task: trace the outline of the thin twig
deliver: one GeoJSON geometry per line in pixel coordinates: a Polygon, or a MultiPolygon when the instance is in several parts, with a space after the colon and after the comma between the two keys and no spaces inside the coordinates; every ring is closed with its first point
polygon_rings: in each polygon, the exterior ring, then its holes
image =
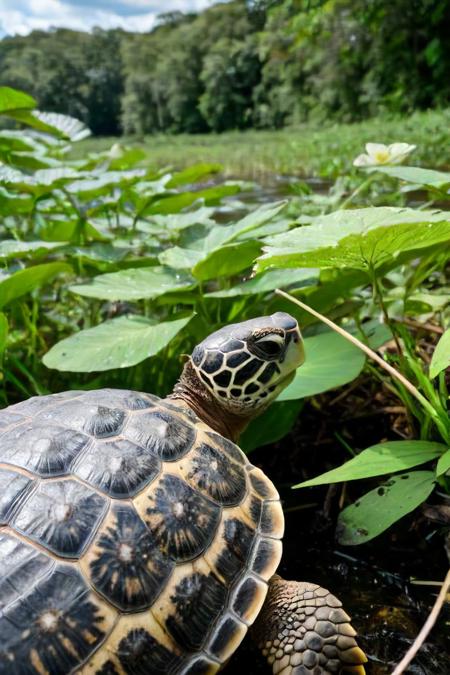
{"type": "Polygon", "coordinates": [[[421,323],[408,318],[404,318],[400,319],[400,323],[404,323],[406,325],[416,329],[422,329],[439,334],[444,334],[444,329],[439,326],[433,324],[427,323],[421,323]]]}
{"type": "Polygon", "coordinates": [[[392,672],[391,675],[401,675],[409,665],[414,658],[416,654],[423,644],[430,631],[435,623],[446,598],[447,593],[450,587],[450,569],[449,569],[432,609],[426,621],[421,630],[401,661],[392,672]]]}

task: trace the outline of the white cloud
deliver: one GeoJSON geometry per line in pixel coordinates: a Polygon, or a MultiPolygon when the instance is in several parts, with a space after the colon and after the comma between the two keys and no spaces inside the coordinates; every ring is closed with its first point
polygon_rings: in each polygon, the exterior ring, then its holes
{"type": "Polygon", "coordinates": [[[105,29],[120,27],[126,30],[144,32],[152,28],[158,14],[174,11],[199,11],[212,4],[215,0],[1,0],[0,17],[0,38],[4,35],[26,34],[35,29],[47,29],[51,27],[63,27],[80,30],[89,30],[95,26],[105,29]]]}

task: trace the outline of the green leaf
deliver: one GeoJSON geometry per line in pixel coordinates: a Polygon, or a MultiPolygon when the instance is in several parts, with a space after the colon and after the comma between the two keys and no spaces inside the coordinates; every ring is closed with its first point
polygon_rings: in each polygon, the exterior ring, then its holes
{"type": "Polygon", "coordinates": [[[350,382],[357,377],[364,367],[365,357],[363,352],[343,337],[333,331],[327,331],[304,339],[305,357],[305,363],[298,369],[294,378],[290,385],[279,395],[278,400],[286,401],[315,395],[322,392],[339,387],[350,382]]]}
{"type": "Polygon", "coordinates": [[[10,302],[18,298],[47,283],[59,274],[70,273],[72,269],[69,264],[58,262],[54,262],[33,266],[16,272],[5,278],[0,278],[0,309],[10,302]]]}
{"type": "Polygon", "coordinates": [[[93,328],[81,331],[59,342],[44,356],[43,361],[47,367],[62,371],[81,372],[95,372],[132,366],[157,353],[165,347],[188,323],[192,319],[191,315],[180,319],[160,323],[138,316],[121,317],[107,321],[93,328]]]}
{"type": "Polygon", "coordinates": [[[192,270],[192,274],[199,280],[206,280],[220,277],[233,275],[252,266],[254,262],[261,250],[261,243],[253,240],[247,240],[247,241],[226,245],[213,251],[203,259],[196,263],[192,270]]]}
{"type": "Polygon", "coordinates": [[[436,476],[438,477],[446,473],[450,468],[450,449],[448,449],[440,458],[437,463],[436,470],[436,476]]]}
{"type": "Polygon", "coordinates": [[[91,135],[90,130],[79,120],[70,116],[57,113],[52,113],[35,110],[32,111],[22,110],[8,112],[9,116],[42,132],[52,134],[60,138],[66,139],[72,142],[79,141],[91,135]]]}
{"type": "Polygon", "coordinates": [[[202,248],[206,251],[211,251],[221,246],[232,242],[245,234],[252,232],[252,236],[257,235],[256,230],[279,214],[285,208],[287,201],[282,201],[263,205],[256,209],[234,224],[223,226],[218,226],[212,229],[202,242],[202,248]]]}
{"type": "Polygon", "coordinates": [[[166,267],[154,266],[153,267],[131,268],[112,273],[105,274],[94,277],[90,283],[71,286],[70,290],[80,295],[113,301],[126,300],[153,299],[171,291],[189,290],[195,286],[195,282],[190,275],[178,272],[166,267]]]}
{"type": "Polygon", "coordinates": [[[5,240],[0,242],[0,258],[12,258],[10,257],[21,258],[26,256],[29,254],[38,255],[62,245],[61,243],[49,242],[36,240],[31,242],[25,242],[14,240],[5,240]]]}
{"type": "Polygon", "coordinates": [[[370,172],[375,171],[413,184],[440,188],[450,185],[450,173],[447,173],[434,170],[417,167],[407,166],[381,166],[373,167],[370,172]]]}
{"type": "Polygon", "coordinates": [[[336,469],[324,473],[317,477],[294,486],[296,488],[301,488],[371,477],[405,470],[419,465],[440,456],[445,449],[442,444],[433,442],[415,440],[417,441],[388,441],[369,447],[336,469]]]}
{"type": "Polygon", "coordinates": [[[377,267],[394,260],[402,253],[415,251],[440,243],[450,241],[450,213],[437,211],[422,211],[406,208],[382,207],[371,207],[362,209],[343,210],[314,218],[312,224],[294,229],[269,239],[269,245],[264,248],[264,255],[258,260],[258,269],[262,270],[270,266],[285,267],[330,267],[360,269],[366,270],[370,267],[377,267]]]}
{"type": "Polygon", "coordinates": [[[141,215],[146,216],[161,214],[177,213],[190,206],[201,199],[207,205],[218,204],[222,198],[236,194],[240,190],[239,186],[229,185],[221,185],[196,192],[185,192],[173,195],[158,195],[142,210],[141,215]]]}
{"type": "Polygon", "coordinates": [[[0,365],[1,363],[1,358],[6,348],[6,345],[8,333],[8,323],[6,315],[0,311],[0,365]]]}
{"type": "Polygon", "coordinates": [[[434,378],[442,371],[450,366],[450,329],[447,329],[439,340],[434,351],[430,365],[429,372],[430,378],[434,378]]]}
{"type": "Polygon", "coordinates": [[[202,260],[203,256],[203,252],[195,250],[183,248],[176,246],[167,249],[158,255],[158,259],[162,264],[176,269],[189,270],[193,268],[196,264],[202,260]]]}
{"type": "Polygon", "coordinates": [[[318,270],[303,268],[297,269],[276,269],[267,271],[239,284],[235,284],[232,288],[218,291],[207,294],[207,297],[217,297],[221,298],[262,293],[266,293],[278,288],[293,289],[313,285],[318,281],[318,270]]]}
{"type": "Polygon", "coordinates": [[[434,488],[435,480],[434,473],[429,471],[418,471],[392,477],[383,485],[367,493],[356,502],[342,511],[339,517],[337,527],[337,538],[340,544],[347,545],[356,545],[369,541],[384,531],[395,522],[419,506],[430,494],[434,488]]]}
{"type": "Polygon", "coordinates": [[[179,172],[175,173],[165,186],[170,189],[178,187],[182,185],[194,183],[204,178],[221,171],[223,167],[219,164],[207,163],[200,163],[191,166],[179,172]]]}
{"type": "Polygon", "coordinates": [[[29,213],[33,208],[34,204],[34,200],[31,195],[23,194],[16,194],[11,192],[0,186],[0,212],[3,216],[10,215],[15,215],[23,213],[29,213]]]}
{"type": "Polygon", "coordinates": [[[29,95],[25,93],[9,87],[5,86],[0,87],[0,113],[7,113],[11,111],[22,109],[33,109],[36,105],[35,99],[29,95]]]}
{"type": "Polygon", "coordinates": [[[247,453],[256,448],[269,444],[274,443],[283,438],[292,428],[303,406],[303,401],[297,400],[298,401],[278,402],[273,403],[261,416],[251,422],[240,438],[239,443],[240,447],[247,453]]]}

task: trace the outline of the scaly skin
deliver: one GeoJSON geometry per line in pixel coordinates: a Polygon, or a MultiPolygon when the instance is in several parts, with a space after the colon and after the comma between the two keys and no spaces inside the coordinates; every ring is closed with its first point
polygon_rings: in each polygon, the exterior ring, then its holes
{"type": "Polygon", "coordinates": [[[305,582],[287,581],[276,575],[270,581],[268,594],[264,605],[252,629],[253,638],[271,666],[274,675],[329,675],[345,672],[361,675],[366,674],[363,664],[368,660],[363,652],[358,646],[355,639],[356,632],[350,624],[350,618],[342,608],[342,603],[327,590],[315,584],[305,582]]]}

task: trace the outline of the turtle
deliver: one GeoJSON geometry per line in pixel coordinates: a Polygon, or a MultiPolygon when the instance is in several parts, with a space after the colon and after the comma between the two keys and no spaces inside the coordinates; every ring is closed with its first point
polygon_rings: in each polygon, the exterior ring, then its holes
{"type": "Polygon", "coordinates": [[[275,574],[281,558],[284,517],[277,489],[261,469],[251,464],[236,442],[249,421],[264,410],[292,379],[304,359],[303,341],[295,318],[279,312],[220,328],[195,347],[170,395],[163,399],[149,393],[118,389],[80,390],[35,397],[0,410],[0,675],[163,675],[211,674],[222,670],[249,630],[275,674],[290,675],[348,672],[363,675],[366,658],[355,639],[356,634],[338,598],[317,584],[284,580],[275,574]]]}

